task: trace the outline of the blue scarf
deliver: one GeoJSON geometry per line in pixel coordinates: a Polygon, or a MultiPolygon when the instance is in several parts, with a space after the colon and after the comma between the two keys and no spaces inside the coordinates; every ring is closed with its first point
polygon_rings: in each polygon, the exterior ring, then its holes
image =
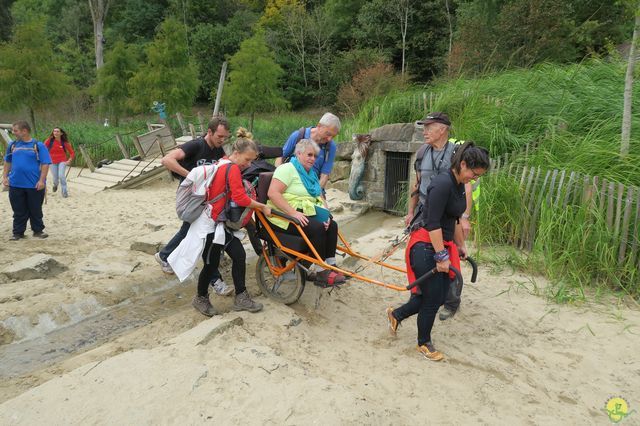
{"type": "Polygon", "coordinates": [[[296,169],[301,179],[302,183],[310,196],[314,197],[318,197],[321,193],[321,188],[318,177],[313,168],[309,171],[306,170],[298,160],[295,156],[290,162],[296,169]]]}

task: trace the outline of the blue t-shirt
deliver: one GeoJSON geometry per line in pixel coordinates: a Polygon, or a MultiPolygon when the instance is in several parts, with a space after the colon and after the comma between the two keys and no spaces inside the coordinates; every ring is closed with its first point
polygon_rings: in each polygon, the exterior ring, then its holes
{"type": "Polygon", "coordinates": [[[11,169],[8,175],[9,183],[10,187],[25,188],[35,188],[41,174],[40,167],[41,164],[51,164],[51,159],[48,150],[43,143],[33,139],[29,142],[19,141],[15,141],[11,143],[7,149],[4,161],[11,164],[11,169]],[[37,157],[34,148],[34,143],[38,151],[37,157]]]}
{"type": "MultiPolygon", "coordinates": [[[[329,175],[332,171],[336,150],[337,148],[335,143],[333,140],[320,146],[320,151],[314,164],[313,168],[319,176],[323,174],[329,175]]],[[[283,148],[283,158],[293,157],[296,143],[297,145],[299,130],[295,130],[288,138],[283,148]]],[[[309,127],[305,129],[304,139],[309,139],[311,130],[314,127],[309,127]]]]}

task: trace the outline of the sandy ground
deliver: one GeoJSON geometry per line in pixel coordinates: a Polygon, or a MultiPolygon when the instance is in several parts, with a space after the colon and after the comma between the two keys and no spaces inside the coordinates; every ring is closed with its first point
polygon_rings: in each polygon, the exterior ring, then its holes
{"type": "MultiPolygon", "coordinates": [[[[230,298],[215,297],[212,302],[224,313],[208,320],[184,304],[163,318],[91,350],[0,385],[0,424],[34,424],[43,420],[56,424],[196,424],[209,422],[221,424],[537,424],[606,424],[609,420],[603,408],[611,396],[623,396],[633,410],[640,408],[639,310],[614,303],[558,306],[539,296],[546,285],[544,279],[481,267],[478,283],[466,285],[461,310],[452,321],[436,322],[432,338],[447,359],[439,364],[422,359],[415,350],[416,327],[414,318],[404,321],[395,339],[388,334],[384,308],[402,303],[408,295],[356,281],[332,293],[308,285],[299,303],[287,307],[259,296],[266,309],[256,314],[230,312],[230,298]]],[[[54,278],[0,284],[0,324],[4,324],[4,343],[20,340],[47,330],[38,323],[47,314],[57,325],[82,317],[82,310],[104,309],[126,300],[135,300],[171,285],[150,255],[129,249],[135,240],[161,227],[170,235],[174,231],[173,184],[160,183],[143,190],[109,191],[91,195],[72,192],[68,200],[51,193],[44,212],[50,239],[0,244],[0,271],[17,257],[47,252],[70,268],[54,278]],[[7,328],[9,318],[21,318],[19,327],[7,328]]],[[[378,254],[401,230],[399,218],[381,218],[374,231],[351,242],[357,250],[370,255],[378,254]]],[[[0,195],[1,216],[0,235],[9,236],[11,227],[7,196],[0,195]]],[[[364,273],[390,282],[405,284],[404,276],[369,266],[364,273]]],[[[193,283],[176,287],[175,297],[191,298],[193,283]]],[[[624,419],[625,424],[640,424],[640,411],[624,419]]],[[[248,277],[249,290],[258,292],[252,276],[248,277]]],[[[402,264],[402,250],[394,255],[395,263],[402,264]]]]}

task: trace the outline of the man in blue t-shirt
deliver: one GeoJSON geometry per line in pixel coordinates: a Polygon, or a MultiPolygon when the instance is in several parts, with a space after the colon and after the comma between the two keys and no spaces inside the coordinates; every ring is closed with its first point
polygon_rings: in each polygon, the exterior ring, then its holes
{"type": "Polygon", "coordinates": [[[319,177],[321,187],[324,189],[329,179],[329,176],[332,170],[337,147],[333,140],[337,135],[341,127],[341,123],[338,117],[330,113],[325,113],[315,127],[309,127],[304,129],[304,134],[299,130],[294,131],[287,140],[283,148],[283,157],[277,158],[275,162],[276,167],[285,162],[289,161],[294,155],[294,150],[297,143],[303,139],[310,139],[317,143],[320,148],[320,151],[314,164],[313,168],[319,177]]]}
{"type": "Polygon", "coordinates": [[[31,138],[29,124],[25,121],[17,121],[11,127],[16,140],[10,143],[4,159],[5,163],[3,174],[3,185],[9,187],[9,197],[13,212],[13,233],[10,240],[18,240],[24,238],[27,222],[29,220],[34,237],[41,238],[49,237],[44,231],[42,205],[44,201],[46,185],[46,178],[51,160],[48,150],[43,143],[31,138]]]}

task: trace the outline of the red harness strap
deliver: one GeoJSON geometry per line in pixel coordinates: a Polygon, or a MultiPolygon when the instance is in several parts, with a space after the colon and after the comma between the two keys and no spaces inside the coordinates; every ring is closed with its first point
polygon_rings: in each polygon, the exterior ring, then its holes
{"type": "MultiPolygon", "coordinates": [[[[419,242],[424,242],[431,243],[429,232],[424,228],[421,227],[411,233],[410,238],[405,251],[405,258],[407,270],[407,277],[410,284],[417,279],[415,273],[411,267],[410,256],[411,247],[419,242]]],[[[449,253],[450,264],[460,270],[460,259],[457,247],[452,241],[444,241],[444,245],[449,253]]],[[[449,270],[449,276],[451,280],[455,279],[455,274],[449,270]]],[[[412,293],[417,294],[419,289],[417,286],[411,289],[412,293]]]]}

